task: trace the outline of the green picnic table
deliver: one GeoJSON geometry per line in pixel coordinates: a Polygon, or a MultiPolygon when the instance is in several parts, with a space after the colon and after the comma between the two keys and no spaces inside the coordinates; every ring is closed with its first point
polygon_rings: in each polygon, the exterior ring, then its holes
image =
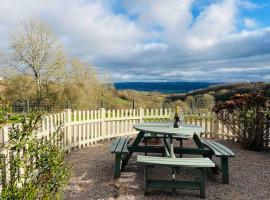
{"type": "MultiPolygon", "coordinates": [[[[192,138],[194,134],[195,133],[199,134],[203,132],[203,128],[199,126],[195,125],[187,124],[181,124],[179,128],[174,128],[172,122],[160,123],[155,123],[151,122],[153,123],[140,123],[133,126],[139,133],[136,139],[140,140],[141,141],[144,137],[145,139],[146,134],[150,134],[151,137],[163,136],[163,141],[165,145],[165,146],[164,150],[167,156],[174,157],[175,159],[174,147],[173,142],[173,138],[176,138],[181,141],[181,143],[180,147],[182,148],[182,140],[185,139],[192,138]]],[[[135,145],[131,145],[134,147],[138,146],[137,142],[135,145]]],[[[150,151],[151,153],[151,149],[150,147],[150,151]]],[[[136,152],[136,147],[135,150],[136,152]]]]}
{"type": "Polygon", "coordinates": [[[188,124],[183,124],[178,128],[173,128],[173,122],[160,123],[156,123],[151,122],[147,123],[140,123],[133,125],[134,129],[138,130],[139,132],[136,137],[130,145],[130,138],[120,138],[116,139],[113,143],[111,152],[115,154],[115,168],[114,177],[116,178],[120,176],[120,171],[124,169],[134,152],[153,153],[161,153],[171,157],[175,157],[175,154],[196,154],[201,155],[209,153],[209,150],[203,148],[185,147],[177,147],[173,145],[173,138],[182,139],[192,138],[197,145],[198,141],[198,137],[194,137],[194,133],[201,133],[203,130],[203,128],[199,126],[188,124]],[[149,134],[153,137],[159,136],[163,136],[163,141],[164,145],[160,145],[150,146],[141,145],[145,137],[150,135],[149,134]]]}
{"type": "Polygon", "coordinates": [[[205,174],[207,168],[212,168],[214,173],[218,170],[222,172],[222,183],[227,184],[229,183],[229,178],[228,157],[234,157],[234,153],[230,149],[215,141],[201,139],[198,135],[205,130],[200,126],[188,124],[181,124],[179,128],[174,128],[172,122],[162,123],[155,123],[140,123],[133,126],[138,132],[132,143],[130,138],[117,138],[113,143],[111,152],[115,154],[115,165],[114,178],[118,178],[121,172],[125,167],[133,154],[134,153],[162,153],[163,157],[151,156],[144,156],[138,155],[137,161],[145,165],[145,194],[149,188],[170,188],[174,189],[181,188],[187,189],[200,190],[200,195],[203,199],[205,196],[205,174]],[[148,178],[148,167],[153,166],[159,166],[172,167],[172,180],[152,180],[148,178]],[[175,181],[176,171],[180,167],[193,168],[201,170],[200,177],[200,181],[175,181]],[[163,145],[142,145],[142,141],[144,141],[148,138],[163,138],[163,145]],[[182,139],[187,139],[192,138],[197,147],[182,147],[182,139]],[[183,154],[196,154],[202,156],[199,158],[181,158],[183,154]],[[221,164],[216,163],[212,160],[212,156],[221,157],[221,164]],[[173,140],[175,139],[180,140],[181,142],[179,147],[174,145],[173,140]],[[180,158],[175,157],[176,153],[180,155],[180,158]]]}

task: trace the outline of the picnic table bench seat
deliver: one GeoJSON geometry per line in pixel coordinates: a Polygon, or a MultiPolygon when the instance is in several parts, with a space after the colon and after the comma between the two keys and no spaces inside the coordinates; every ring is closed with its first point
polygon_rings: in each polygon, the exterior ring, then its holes
{"type": "Polygon", "coordinates": [[[206,174],[205,169],[208,168],[215,167],[215,164],[211,159],[207,158],[179,158],[163,157],[143,156],[139,155],[138,157],[137,155],[137,161],[145,165],[144,182],[144,191],[146,195],[149,188],[158,188],[177,189],[175,188],[183,189],[200,190],[200,196],[201,198],[205,198],[205,182],[206,174]],[[180,167],[193,168],[200,169],[201,173],[200,174],[200,181],[186,181],[164,180],[152,180],[148,178],[148,167],[153,165],[156,166],[166,166],[174,168],[175,167],[180,167]]]}
{"type": "Polygon", "coordinates": [[[115,154],[115,158],[114,173],[114,178],[118,178],[120,175],[122,160],[123,160],[125,155],[129,152],[127,146],[129,142],[132,138],[127,138],[121,137],[116,139],[115,139],[112,144],[111,149],[111,153],[115,154]]]}
{"type": "Polygon", "coordinates": [[[206,147],[213,151],[214,155],[218,157],[233,157],[235,156],[233,152],[230,149],[223,145],[213,140],[209,140],[201,139],[202,144],[206,147]]]}
{"type": "Polygon", "coordinates": [[[211,160],[213,155],[214,156],[219,157],[221,161],[220,164],[216,162],[215,161],[216,167],[216,169],[221,172],[222,176],[222,183],[225,184],[229,184],[229,165],[228,158],[233,157],[236,155],[227,147],[213,140],[200,139],[199,146],[199,147],[204,148],[211,150],[211,154],[206,157],[209,157],[211,160]]]}

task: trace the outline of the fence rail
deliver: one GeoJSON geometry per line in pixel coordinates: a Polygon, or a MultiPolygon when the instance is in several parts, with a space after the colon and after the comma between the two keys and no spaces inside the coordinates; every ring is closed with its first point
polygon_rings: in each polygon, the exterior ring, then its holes
{"type": "MultiPolygon", "coordinates": [[[[61,126],[63,131],[63,137],[60,145],[69,152],[75,148],[79,148],[90,145],[99,141],[106,140],[115,137],[132,135],[138,133],[133,129],[133,125],[140,122],[149,121],[168,121],[172,120],[174,114],[171,109],[142,109],[108,110],[102,108],[98,110],[74,111],[67,109],[63,112],[44,116],[42,120],[41,126],[37,133],[40,138],[49,139],[57,127],[61,126]]],[[[203,137],[210,138],[216,137],[228,140],[235,140],[234,134],[223,124],[217,119],[213,113],[199,113],[195,114],[185,113],[185,122],[188,123],[202,126],[204,129],[203,137]]],[[[5,126],[0,131],[0,143],[7,143],[9,139],[8,136],[10,127],[5,126]]],[[[0,154],[2,162],[7,162],[10,158],[10,151],[6,150],[2,150],[1,154],[0,154]]],[[[1,174],[9,174],[8,169],[2,169],[1,174]]],[[[265,145],[269,146],[269,140],[267,138],[265,145]]],[[[267,137],[269,138],[269,132],[267,137]]],[[[7,177],[6,181],[8,181],[7,177]]]]}

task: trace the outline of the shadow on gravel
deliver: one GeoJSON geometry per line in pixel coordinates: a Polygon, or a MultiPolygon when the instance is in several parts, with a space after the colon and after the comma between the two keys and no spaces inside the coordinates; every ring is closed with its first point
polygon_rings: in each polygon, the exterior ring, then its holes
{"type": "MultiPolygon", "coordinates": [[[[136,162],[136,155],[134,155],[119,179],[113,179],[114,157],[110,152],[111,141],[103,143],[80,149],[70,153],[67,157],[67,161],[72,165],[72,177],[69,184],[65,190],[64,199],[68,200],[79,199],[85,200],[90,199],[108,200],[145,199],[153,200],[162,199],[166,200],[187,199],[200,199],[199,195],[199,191],[181,190],[174,192],[171,190],[158,190],[160,189],[150,190],[149,196],[144,196],[143,191],[144,187],[143,178],[143,167],[136,162]]],[[[237,144],[226,142],[221,142],[225,145],[232,149],[237,154],[235,158],[230,159],[230,185],[222,185],[220,176],[208,175],[206,183],[206,199],[235,200],[270,200],[270,151],[253,152],[240,149],[237,144]]],[[[195,180],[199,178],[196,170],[188,169],[180,169],[176,177],[178,180],[195,180]]],[[[170,168],[165,168],[155,167],[150,170],[150,174],[151,178],[155,178],[170,179],[170,168]]],[[[189,141],[186,141],[185,146],[190,146],[193,144],[189,141]]]]}

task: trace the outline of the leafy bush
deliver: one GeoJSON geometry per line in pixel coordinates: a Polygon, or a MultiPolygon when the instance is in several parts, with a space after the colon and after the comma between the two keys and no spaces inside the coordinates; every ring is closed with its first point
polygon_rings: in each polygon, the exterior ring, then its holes
{"type": "Polygon", "coordinates": [[[11,107],[9,107],[6,103],[5,105],[1,102],[1,98],[0,101],[0,124],[8,121],[9,120],[11,115],[9,114],[11,111],[11,107]]]}
{"type": "Polygon", "coordinates": [[[220,103],[216,104],[213,109],[216,114],[218,119],[222,121],[235,135],[237,139],[244,149],[255,150],[260,150],[263,148],[264,136],[267,128],[269,128],[269,117],[270,119],[268,99],[260,94],[254,93],[250,94],[236,95],[232,97],[227,101],[220,103]]]}
{"type": "Polygon", "coordinates": [[[61,149],[60,143],[62,135],[61,126],[47,139],[38,137],[37,131],[40,125],[41,114],[32,114],[22,117],[20,125],[13,125],[9,135],[9,141],[1,148],[1,152],[8,152],[9,158],[1,156],[1,170],[9,170],[10,174],[9,179],[3,172],[1,175],[2,190],[1,199],[48,199],[61,199],[63,187],[66,185],[69,179],[69,166],[66,165],[64,161],[65,152],[61,149]]]}

